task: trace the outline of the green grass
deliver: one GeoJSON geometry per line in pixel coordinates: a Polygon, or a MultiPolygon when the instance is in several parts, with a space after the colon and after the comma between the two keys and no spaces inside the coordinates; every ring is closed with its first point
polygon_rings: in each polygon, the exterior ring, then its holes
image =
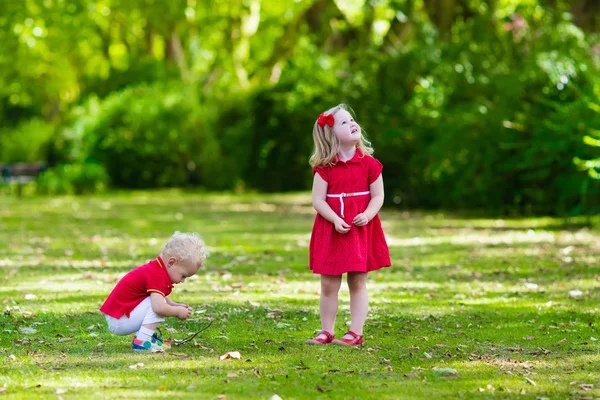
{"type": "MultiPolygon", "coordinates": [[[[32,198],[0,198],[0,298],[3,310],[0,320],[0,390],[11,398],[251,398],[268,399],[276,394],[282,398],[396,399],[401,398],[542,398],[559,399],[600,398],[600,319],[600,236],[597,231],[581,228],[563,229],[560,221],[551,218],[499,220],[458,218],[450,215],[384,211],[382,216],[394,267],[371,274],[369,281],[371,307],[366,329],[366,344],[363,348],[310,347],[303,344],[319,328],[318,299],[319,279],[308,271],[308,241],[314,216],[308,194],[224,196],[163,191],[114,194],[90,197],[32,198]],[[122,274],[156,256],[165,240],[175,229],[202,233],[212,252],[205,270],[175,289],[172,299],[193,305],[195,312],[189,321],[169,319],[162,329],[164,336],[181,339],[214,319],[213,325],[195,340],[166,354],[135,354],[130,349],[131,338],[109,334],[98,308],[122,274]],[[240,351],[242,360],[219,360],[227,351],[240,351]],[[457,376],[443,376],[433,368],[453,368],[457,376]],[[570,290],[581,290],[581,299],[569,298],[570,290]],[[581,385],[594,385],[587,392],[581,385]]],[[[337,334],[342,334],[349,317],[347,286],[342,288],[337,334]]]]}

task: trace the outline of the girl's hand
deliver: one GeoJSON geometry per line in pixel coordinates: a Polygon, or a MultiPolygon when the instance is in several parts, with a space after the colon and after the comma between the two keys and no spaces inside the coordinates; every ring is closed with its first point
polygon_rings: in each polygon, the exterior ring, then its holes
{"type": "Polygon", "coordinates": [[[187,307],[179,307],[178,309],[177,316],[179,319],[184,320],[188,318],[191,314],[192,311],[191,308],[187,307]]]}
{"type": "Polygon", "coordinates": [[[369,219],[364,212],[359,214],[357,214],[353,220],[353,224],[357,226],[363,226],[369,223],[369,219]]]}
{"type": "Polygon", "coordinates": [[[338,217],[338,218],[335,219],[334,224],[336,231],[343,234],[348,233],[351,227],[343,220],[344,219],[338,217]]]}

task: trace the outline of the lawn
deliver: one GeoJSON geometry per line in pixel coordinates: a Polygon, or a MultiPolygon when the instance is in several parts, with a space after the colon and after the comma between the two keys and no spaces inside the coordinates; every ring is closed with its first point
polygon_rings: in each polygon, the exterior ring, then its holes
{"type": "MultiPolygon", "coordinates": [[[[309,235],[314,215],[309,194],[235,196],[162,191],[125,193],[84,197],[0,198],[0,299],[3,311],[0,317],[0,392],[11,398],[182,398],[237,399],[245,398],[376,399],[506,398],[559,399],[600,398],[600,232],[580,226],[565,227],[562,220],[547,218],[523,219],[482,219],[457,217],[449,214],[387,211],[381,213],[394,267],[373,273],[369,278],[370,310],[363,348],[304,345],[319,327],[318,302],[319,280],[307,268],[309,235]],[[212,251],[204,270],[175,289],[171,297],[194,307],[193,315],[187,322],[169,318],[162,328],[163,336],[179,340],[213,321],[212,326],[190,342],[163,354],[142,354],[131,352],[131,338],[109,334],[98,308],[122,274],[156,256],[167,237],[175,230],[200,232],[212,251]],[[221,355],[238,350],[242,358],[219,359],[221,355]]],[[[349,320],[348,291],[343,285],[336,334],[342,335],[349,320]]]]}

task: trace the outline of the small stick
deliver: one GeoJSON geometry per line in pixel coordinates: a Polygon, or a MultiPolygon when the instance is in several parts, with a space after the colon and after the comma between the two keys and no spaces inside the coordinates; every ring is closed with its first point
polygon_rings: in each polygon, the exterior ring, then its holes
{"type": "Polygon", "coordinates": [[[196,337],[197,335],[210,327],[213,321],[211,319],[210,322],[204,327],[198,331],[191,335],[183,339],[179,340],[174,340],[174,345],[177,346],[184,344],[190,341],[196,337]]]}

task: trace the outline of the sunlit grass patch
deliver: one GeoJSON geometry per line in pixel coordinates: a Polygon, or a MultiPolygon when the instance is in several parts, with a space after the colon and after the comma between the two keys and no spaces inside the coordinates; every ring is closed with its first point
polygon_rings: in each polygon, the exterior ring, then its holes
{"type": "MultiPolygon", "coordinates": [[[[600,299],[600,234],[590,228],[561,228],[562,221],[550,218],[508,219],[471,219],[442,214],[384,211],[382,215],[394,266],[372,274],[369,279],[370,309],[363,348],[307,347],[304,343],[319,327],[319,278],[308,270],[308,246],[313,215],[309,194],[235,196],[166,191],[106,194],[101,196],[21,199],[0,198],[0,299],[4,311],[0,318],[0,387],[12,398],[220,398],[325,398],[562,398],[599,397],[600,334],[597,330],[600,299]],[[164,240],[175,230],[201,232],[212,253],[203,271],[176,288],[171,297],[193,305],[195,314],[187,321],[169,319],[162,327],[163,336],[181,339],[212,322],[212,326],[189,343],[173,349],[169,354],[142,355],[131,352],[131,338],[111,335],[97,309],[122,274],[157,255],[164,240]],[[239,350],[242,359],[220,360],[221,354],[239,350]]],[[[342,286],[336,334],[342,334],[350,321],[348,289],[342,286]]]]}

